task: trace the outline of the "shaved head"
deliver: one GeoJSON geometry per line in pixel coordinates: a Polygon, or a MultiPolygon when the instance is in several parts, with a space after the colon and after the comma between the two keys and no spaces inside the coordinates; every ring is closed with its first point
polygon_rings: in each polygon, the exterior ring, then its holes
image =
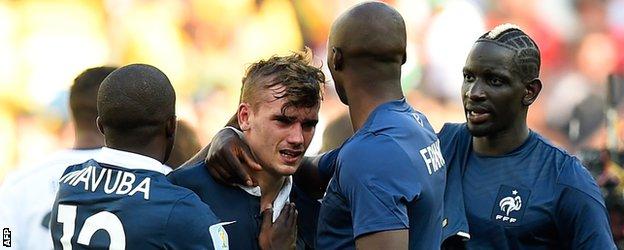
{"type": "Polygon", "coordinates": [[[152,66],[143,64],[132,64],[120,68],[112,72],[102,83],[98,92],[97,105],[99,118],[103,126],[122,134],[129,133],[135,133],[139,130],[146,132],[157,128],[163,125],[169,119],[175,116],[175,92],[169,80],[165,74],[158,69],[152,66]]]}
{"type": "Polygon", "coordinates": [[[339,16],[333,24],[329,36],[327,62],[339,98],[345,105],[350,105],[349,96],[364,95],[368,97],[361,96],[361,100],[372,98],[382,98],[388,96],[393,96],[399,98],[403,96],[400,85],[401,71],[401,66],[406,60],[406,30],[403,18],[395,9],[383,3],[377,2],[367,2],[355,6],[339,16]]]}
{"type": "Polygon", "coordinates": [[[105,137],[106,146],[117,149],[132,152],[151,157],[161,162],[166,162],[169,157],[174,143],[176,126],[175,105],[175,92],[167,76],[157,68],[144,64],[132,64],[117,69],[104,79],[98,91],[97,101],[98,117],[97,121],[98,127],[105,137]]]}
{"type": "Polygon", "coordinates": [[[332,26],[329,39],[330,49],[333,47],[339,47],[345,56],[361,57],[368,57],[383,61],[396,61],[403,63],[405,59],[406,41],[406,30],[404,21],[401,15],[393,8],[384,3],[376,2],[367,2],[356,6],[339,16],[332,26]]]}

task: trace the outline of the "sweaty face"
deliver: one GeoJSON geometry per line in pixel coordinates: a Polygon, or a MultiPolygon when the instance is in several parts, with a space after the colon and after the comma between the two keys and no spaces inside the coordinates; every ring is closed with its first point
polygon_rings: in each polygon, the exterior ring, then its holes
{"type": "Polygon", "coordinates": [[[524,85],[514,63],[515,51],[490,42],[477,42],[471,50],[463,70],[464,79],[462,87],[462,97],[468,128],[472,135],[476,137],[493,136],[524,124],[526,108],[522,103],[522,99],[526,93],[524,85]]]}
{"type": "Polygon", "coordinates": [[[292,175],[297,170],[310,143],[313,136],[318,119],[319,105],[311,108],[289,107],[282,114],[282,108],[287,102],[286,98],[276,99],[271,95],[266,95],[264,99],[256,103],[257,107],[250,109],[249,122],[249,129],[245,131],[245,137],[254,154],[265,170],[278,175],[292,175]]]}

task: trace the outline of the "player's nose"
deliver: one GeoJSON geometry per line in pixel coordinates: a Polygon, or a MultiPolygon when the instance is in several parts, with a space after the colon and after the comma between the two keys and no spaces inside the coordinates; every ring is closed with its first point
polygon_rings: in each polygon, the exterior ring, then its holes
{"type": "Polygon", "coordinates": [[[466,89],[465,94],[466,97],[473,101],[481,101],[485,99],[486,97],[485,92],[483,88],[481,83],[477,82],[474,82],[466,89]]]}
{"type": "Polygon", "coordinates": [[[285,140],[290,144],[292,144],[298,146],[304,143],[304,132],[301,124],[297,123],[296,123],[291,126],[288,136],[285,140]]]}

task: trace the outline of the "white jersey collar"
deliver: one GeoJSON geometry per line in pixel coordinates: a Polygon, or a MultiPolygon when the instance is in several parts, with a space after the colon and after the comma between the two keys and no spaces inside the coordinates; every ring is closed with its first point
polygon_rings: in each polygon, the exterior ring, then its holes
{"type": "Polygon", "coordinates": [[[165,175],[172,171],[171,168],[150,157],[130,152],[118,150],[106,147],[104,147],[94,156],[94,160],[99,163],[107,164],[128,169],[141,169],[153,171],[161,173],[165,175]]]}
{"type": "MultiPolygon", "coordinates": [[[[272,221],[275,222],[280,213],[282,209],[289,200],[290,195],[292,188],[293,183],[292,176],[287,176],[285,180],[281,190],[279,192],[273,203],[273,212],[272,221]]],[[[241,189],[250,194],[257,197],[261,197],[261,190],[259,186],[253,187],[249,187],[238,185],[241,189]]]]}

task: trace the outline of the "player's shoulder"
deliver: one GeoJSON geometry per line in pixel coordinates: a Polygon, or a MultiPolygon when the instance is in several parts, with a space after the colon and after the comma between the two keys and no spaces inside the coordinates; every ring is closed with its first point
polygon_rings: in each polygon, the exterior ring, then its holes
{"type": "Polygon", "coordinates": [[[343,145],[338,153],[339,157],[352,156],[357,158],[357,156],[367,158],[381,154],[386,151],[387,148],[396,149],[403,151],[400,146],[396,139],[391,136],[384,134],[368,134],[354,137],[349,141],[343,145]]]}
{"type": "Polygon", "coordinates": [[[437,135],[440,141],[440,147],[444,155],[445,159],[449,159],[453,158],[457,153],[462,154],[466,153],[471,143],[472,137],[467,127],[466,123],[445,123],[438,133],[437,135]]]}
{"type": "Polygon", "coordinates": [[[387,132],[388,130],[399,129],[407,130],[416,129],[413,125],[419,122],[423,124],[428,122],[423,114],[414,110],[403,98],[398,100],[395,100],[384,103],[375,108],[369,115],[366,121],[358,131],[373,133],[387,132]]]}
{"type": "Polygon", "coordinates": [[[172,183],[168,178],[162,175],[157,175],[156,178],[154,188],[153,195],[155,199],[161,201],[161,204],[168,204],[171,208],[170,219],[177,217],[183,217],[197,215],[197,219],[202,218],[202,217],[208,220],[216,221],[217,219],[209,205],[203,202],[199,196],[189,188],[172,183]]]}
{"type": "Polygon", "coordinates": [[[173,240],[171,245],[181,245],[185,247],[192,246],[206,246],[217,243],[219,239],[220,233],[225,233],[219,219],[214,213],[210,206],[206,204],[195,194],[189,191],[187,194],[178,198],[172,205],[168,216],[166,219],[166,226],[164,227],[167,233],[167,240],[173,240]],[[218,228],[223,232],[214,232],[218,228]]]}
{"type": "Polygon", "coordinates": [[[183,197],[177,201],[181,202],[187,202],[197,199],[199,203],[203,203],[197,195],[188,186],[188,182],[196,181],[201,183],[203,180],[200,175],[195,174],[195,171],[191,171],[194,169],[177,169],[171,172],[165,177],[163,177],[162,186],[165,190],[166,194],[172,197],[183,197]],[[187,185],[181,185],[186,183],[187,185]]]}
{"type": "Polygon", "coordinates": [[[209,183],[213,182],[213,180],[209,174],[203,161],[198,163],[189,165],[181,167],[170,172],[166,177],[174,184],[184,186],[186,187],[191,186],[197,186],[206,185],[209,183]]]}
{"type": "Polygon", "coordinates": [[[470,134],[469,133],[466,123],[445,123],[438,133],[438,137],[453,138],[457,136],[470,134]]]}
{"type": "Polygon", "coordinates": [[[338,154],[338,161],[342,171],[368,171],[370,172],[381,171],[380,165],[393,165],[393,163],[403,163],[397,165],[410,165],[404,163],[409,163],[411,159],[403,147],[393,137],[383,134],[374,135],[372,134],[362,138],[346,143],[341,149],[338,154]]]}
{"type": "Polygon", "coordinates": [[[556,171],[556,177],[555,181],[557,185],[564,189],[569,188],[589,196],[601,203],[603,203],[599,189],[594,179],[579,159],[565,150],[553,144],[548,140],[535,132],[535,138],[537,141],[537,145],[535,152],[543,155],[545,162],[549,162],[555,166],[549,166],[556,171]]]}
{"type": "Polygon", "coordinates": [[[208,218],[218,220],[216,216],[212,211],[209,205],[205,203],[201,200],[199,196],[190,190],[183,187],[175,186],[176,189],[173,191],[179,193],[172,197],[175,197],[170,204],[171,204],[172,210],[170,216],[174,217],[178,217],[182,216],[184,217],[199,213],[202,214],[206,214],[208,218]]]}
{"type": "Polygon", "coordinates": [[[577,190],[588,195],[601,202],[602,202],[602,197],[600,193],[599,188],[595,180],[579,159],[574,156],[570,155],[565,155],[563,162],[558,168],[557,180],[557,184],[568,188],[572,188],[577,190]]]}
{"type": "Polygon", "coordinates": [[[535,155],[533,157],[543,158],[544,162],[549,162],[557,172],[558,180],[564,180],[559,178],[565,177],[570,174],[577,176],[587,177],[591,178],[588,172],[577,157],[566,151],[566,150],[555,145],[547,139],[535,132],[532,132],[532,140],[535,140],[535,147],[533,151],[535,155]]]}

